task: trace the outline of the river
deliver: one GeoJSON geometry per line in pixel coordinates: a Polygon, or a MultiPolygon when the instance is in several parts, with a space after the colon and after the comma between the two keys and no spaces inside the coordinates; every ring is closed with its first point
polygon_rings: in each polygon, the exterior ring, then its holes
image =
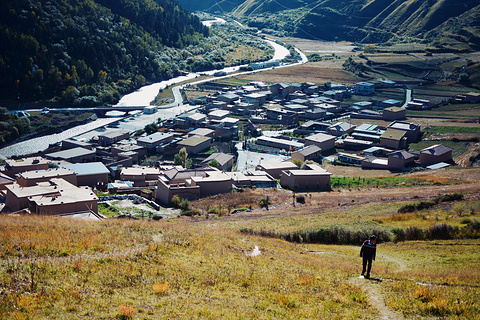
{"type": "MultiPolygon", "coordinates": [[[[88,140],[99,133],[93,130],[119,120],[120,119],[102,118],[90,123],[72,128],[58,134],[54,134],[28,140],[0,149],[0,158],[8,158],[14,156],[21,156],[39,152],[45,150],[50,145],[72,137],[88,140]]],[[[199,77],[200,73],[189,73],[189,74],[145,86],[133,92],[122,97],[115,106],[148,106],[155,98],[158,94],[160,90],[172,85],[199,77]]],[[[149,115],[143,114],[133,119],[127,119],[120,121],[117,128],[108,128],[103,134],[117,130],[122,129],[133,131],[144,128],[149,123],[156,122],[158,118],[169,119],[196,108],[196,106],[184,105],[176,101],[173,103],[163,107],[156,113],[149,115]]],[[[267,42],[275,49],[274,57],[270,60],[281,60],[289,54],[289,50],[273,41],[268,39],[263,39],[267,42]]],[[[213,70],[202,73],[212,75],[220,71],[229,74],[236,72],[244,65],[228,67],[218,70],[213,70]]],[[[224,19],[216,18],[218,19],[208,21],[209,24],[214,23],[224,23],[224,19]]],[[[297,64],[304,63],[308,60],[305,55],[297,50],[302,55],[302,61],[297,64]]],[[[260,72],[268,69],[252,71],[255,72],[260,72]]],[[[228,75],[220,78],[230,77],[234,75],[228,75]]],[[[211,79],[203,80],[204,81],[211,81],[211,79]]]]}
{"type": "Polygon", "coordinates": [[[85,132],[97,129],[115,121],[119,119],[105,118],[101,118],[94,121],[64,131],[60,133],[48,135],[36,138],[34,138],[11,145],[4,148],[0,149],[0,158],[5,159],[14,156],[20,156],[38,152],[47,149],[50,144],[54,144],[66,139],[76,136],[85,132]]]}

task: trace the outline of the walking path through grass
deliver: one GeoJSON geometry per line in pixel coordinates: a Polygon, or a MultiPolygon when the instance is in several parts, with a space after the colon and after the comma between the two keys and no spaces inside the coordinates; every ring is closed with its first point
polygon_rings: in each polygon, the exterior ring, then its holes
{"type": "Polygon", "coordinates": [[[353,284],[361,288],[367,294],[369,299],[369,303],[377,309],[379,314],[379,319],[392,320],[396,320],[405,319],[403,316],[395,312],[387,307],[383,294],[381,292],[380,287],[381,281],[376,281],[373,279],[369,280],[362,277],[354,278],[349,280],[349,283],[353,284]]]}

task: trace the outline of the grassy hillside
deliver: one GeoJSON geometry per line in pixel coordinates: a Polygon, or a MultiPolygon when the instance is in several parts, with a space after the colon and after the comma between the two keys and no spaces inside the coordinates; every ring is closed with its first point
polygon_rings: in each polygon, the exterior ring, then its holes
{"type": "MultiPolygon", "coordinates": [[[[265,1],[253,0],[246,0],[230,11],[232,17],[243,20],[251,26],[269,30],[286,31],[290,35],[311,39],[356,41],[369,43],[380,42],[414,40],[427,41],[436,45],[457,50],[474,49],[478,48],[478,16],[480,9],[478,2],[467,0],[397,0],[393,1],[381,0],[269,0],[265,1]]],[[[200,10],[200,6],[189,5],[193,8],[200,10]]],[[[229,13],[226,8],[221,14],[229,13]]]]}
{"type": "Polygon", "coordinates": [[[352,203],[347,206],[327,208],[309,201],[294,208],[282,206],[266,211],[255,210],[252,215],[234,215],[171,219],[163,221],[108,220],[101,222],[80,222],[62,218],[26,216],[1,216],[0,225],[0,319],[88,318],[93,319],[163,319],[168,318],[191,319],[243,319],[248,318],[271,319],[367,319],[412,317],[418,319],[442,318],[447,319],[476,319],[479,313],[480,273],[478,239],[425,240],[392,242],[380,242],[373,268],[374,280],[360,279],[359,243],[347,245],[302,244],[240,232],[245,228],[282,232],[287,230],[318,229],[335,225],[363,230],[368,234],[380,229],[425,230],[436,223],[464,228],[476,225],[480,217],[479,186],[475,184],[465,198],[408,213],[398,213],[398,209],[405,206],[405,200],[386,199],[372,203],[352,203]]]}

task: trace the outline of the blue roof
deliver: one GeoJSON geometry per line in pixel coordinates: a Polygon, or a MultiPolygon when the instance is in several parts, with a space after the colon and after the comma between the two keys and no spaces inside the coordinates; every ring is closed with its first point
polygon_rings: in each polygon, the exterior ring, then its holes
{"type": "Polygon", "coordinates": [[[102,162],[93,162],[92,163],[88,163],[68,164],[62,165],[60,166],[71,170],[78,174],[77,175],[77,176],[81,176],[97,174],[109,174],[109,171],[102,162]]]}
{"type": "Polygon", "coordinates": [[[390,99],[383,101],[383,103],[394,104],[402,103],[401,102],[401,101],[393,99],[390,99]]]}

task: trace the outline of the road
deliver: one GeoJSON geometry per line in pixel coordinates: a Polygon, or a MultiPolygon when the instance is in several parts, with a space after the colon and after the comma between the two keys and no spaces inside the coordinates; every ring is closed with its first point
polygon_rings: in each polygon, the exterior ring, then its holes
{"type": "Polygon", "coordinates": [[[405,109],[406,109],[408,105],[409,102],[412,101],[412,90],[410,89],[406,89],[405,96],[405,102],[403,106],[401,107],[405,109]]]}

